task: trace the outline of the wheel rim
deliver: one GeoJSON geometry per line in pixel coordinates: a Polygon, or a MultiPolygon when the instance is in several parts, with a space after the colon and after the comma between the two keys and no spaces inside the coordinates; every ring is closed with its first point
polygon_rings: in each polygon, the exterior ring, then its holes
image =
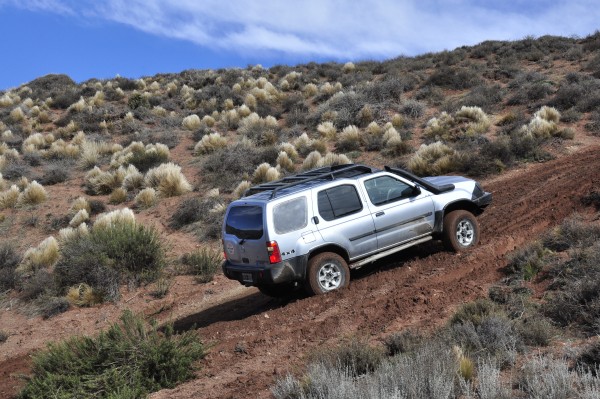
{"type": "Polygon", "coordinates": [[[470,220],[466,219],[461,219],[457,225],[456,236],[457,240],[460,245],[465,247],[471,245],[474,239],[475,235],[475,230],[473,225],[470,220]]]}
{"type": "Polygon", "coordinates": [[[340,287],[342,283],[342,271],[340,266],[334,263],[328,262],[321,266],[318,272],[318,281],[319,285],[324,291],[328,291],[336,289],[340,287]]]}

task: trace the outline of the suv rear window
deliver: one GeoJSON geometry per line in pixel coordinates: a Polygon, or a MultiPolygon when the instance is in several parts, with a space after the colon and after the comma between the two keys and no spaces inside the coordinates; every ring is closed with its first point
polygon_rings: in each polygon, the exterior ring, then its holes
{"type": "Polygon", "coordinates": [[[225,226],[225,231],[227,234],[231,234],[241,239],[258,239],[262,237],[263,233],[263,214],[262,207],[258,206],[238,206],[231,208],[228,214],[225,226]]]}
{"type": "Polygon", "coordinates": [[[319,213],[325,220],[330,221],[362,210],[362,203],[354,186],[350,185],[343,185],[324,190],[318,193],[318,207],[319,213]]]}

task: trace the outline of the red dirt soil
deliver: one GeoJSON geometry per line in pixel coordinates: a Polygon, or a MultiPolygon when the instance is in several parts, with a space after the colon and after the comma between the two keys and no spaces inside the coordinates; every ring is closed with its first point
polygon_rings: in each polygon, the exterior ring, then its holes
{"type": "MultiPolygon", "coordinates": [[[[493,203],[479,218],[481,237],[480,245],[469,253],[457,254],[446,252],[439,243],[431,242],[390,257],[355,272],[349,288],[322,296],[296,299],[287,303],[265,297],[255,289],[245,288],[220,276],[209,286],[195,285],[190,277],[178,277],[168,296],[161,300],[151,300],[146,289],[136,293],[126,292],[120,304],[107,304],[96,308],[72,310],[47,321],[11,315],[11,338],[0,347],[0,397],[11,397],[23,382],[18,376],[29,369],[28,354],[42,347],[50,335],[53,341],[75,333],[90,334],[107,327],[126,307],[152,315],[162,321],[173,320],[177,329],[184,330],[195,326],[205,341],[213,345],[208,355],[202,362],[196,378],[173,389],[154,393],[151,398],[270,398],[269,388],[279,376],[288,372],[301,373],[308,356],[322,347],[337,344],[342,337],[361,336],[375,342],[404,327],[429,330],[443,323],[459,304],[487,294],[488,287],[502,277],[500,270],[506,265],[506,254],[576,212],[592,212],[581,205],[581,198],[600,187],[600,146],[590,145],[543,164],[533,164],[483,182],[484,188],[494,194],[493,203]]],[[[3,308],[0,314],[0,327],[9,320],[3,308]]]]}

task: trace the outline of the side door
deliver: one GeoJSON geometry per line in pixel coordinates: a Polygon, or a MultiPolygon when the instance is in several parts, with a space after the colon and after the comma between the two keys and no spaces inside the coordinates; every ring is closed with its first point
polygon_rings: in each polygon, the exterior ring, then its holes
{"type": "Polygon", "coordinates": [[[341,246],[347,250],[351,259],[377,251],[377,241],[374,222],[369,208],[365,204],[364,194],[359,191],[355,185],[347,183],[319,190],[313,190],[313,201],[318,205],[312,222],[316,222],[317,229],[326,243],[333,243],[341,246]]]}
{"type": "Polygon", "coordinates": [[[363,179],[363,184],[368,198],[374,221],[379,249],[389,248],[412,239],[429,234],[433,231],[435,219],[434,212],[434,206],[430,193],[393,176],[387,175],[383,175],[372,178],[363,179]]]}

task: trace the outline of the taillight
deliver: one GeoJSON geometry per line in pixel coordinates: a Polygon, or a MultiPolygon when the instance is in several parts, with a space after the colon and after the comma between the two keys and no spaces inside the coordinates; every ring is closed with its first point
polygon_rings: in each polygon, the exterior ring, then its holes
{"type": "Polygon", "coordinates": [[[225,246],[225,242],[223,238],[222,240],[223,252],[223,256],[226,261],[228,259],[227,254],[226,248],[225,246]]]}
{"type": "Polygon", "coordinates": [[[267,251],[269,256],[269,260],[271,264],[278,263],[282,261],[281,254],[279,248],[279,247],[276,241],[270,241],[266,243],[267,247],[267,251]]]}

